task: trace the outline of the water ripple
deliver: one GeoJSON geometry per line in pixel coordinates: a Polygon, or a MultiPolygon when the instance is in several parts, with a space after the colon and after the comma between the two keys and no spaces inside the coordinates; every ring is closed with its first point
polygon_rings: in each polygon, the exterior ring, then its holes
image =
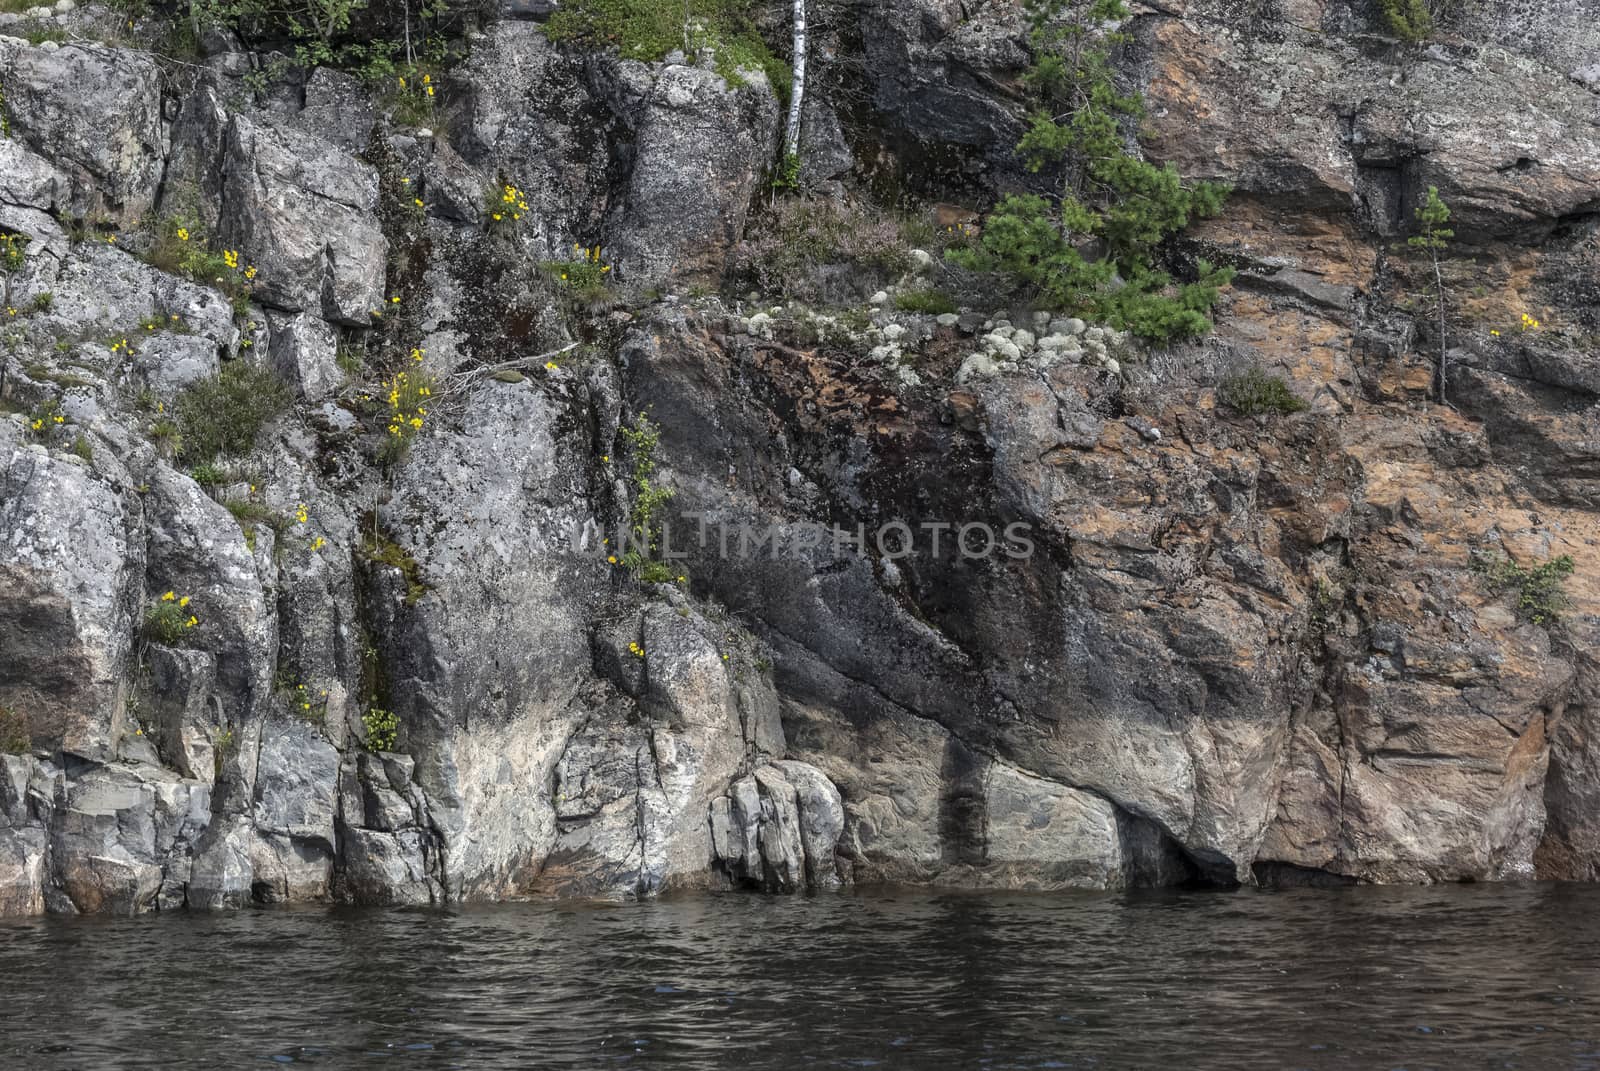
{"type": "Polygon", "coordinates": [[[0,1030],[0,1065],[23,1067],[206,1067],[245,1064],[507,1068],[811,1068],[1004,1069],[1157,1067],[1298,1068],[1600,1068],[1600,887],[1545,885],[1258,892],[1022,895],[864,889],[808,899],[729,895],[670,898],[641,904],[511,905],[443,911],[284,910],[124,919],[47,919],[0,923],[0,976],[8,979],[0,1030]]]}

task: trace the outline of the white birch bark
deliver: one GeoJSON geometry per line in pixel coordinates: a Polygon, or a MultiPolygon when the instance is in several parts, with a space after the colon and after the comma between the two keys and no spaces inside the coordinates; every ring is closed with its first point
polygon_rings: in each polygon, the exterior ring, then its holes
{"type": "Polygon", "coordinates": [[[799,153],[802,109],[806,72],[807,30],[805,0],[793,0],[793,82],[784,147],[785,159],[797,157],[799,153]]]}

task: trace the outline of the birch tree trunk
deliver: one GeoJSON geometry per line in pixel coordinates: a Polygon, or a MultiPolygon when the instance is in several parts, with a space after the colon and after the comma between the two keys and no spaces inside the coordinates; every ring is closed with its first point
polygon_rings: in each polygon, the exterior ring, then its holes
{"type": "Polygon", "coordinates": [[[802,109],[806,72],[807,31],[806,16],[806,0],[793,0],[793,83],[784,146],[785,161],[798,158],[800,143],[802,109]]]}

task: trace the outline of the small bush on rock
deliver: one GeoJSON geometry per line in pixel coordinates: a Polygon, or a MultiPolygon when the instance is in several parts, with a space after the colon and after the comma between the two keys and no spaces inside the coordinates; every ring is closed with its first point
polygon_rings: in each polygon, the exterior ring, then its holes
{"type": "Polygon", "coordinates": [[[1292,392],[1283,378],[1269,375],[1258,367],[1227,375],[1218,385],[1218,399],[1242,415],[1255,415],[1267,413],[1290,414],[1308,409],[1307,404],[1292,392]]]}
{"type": "Polygon", "coordinates": [[[184,463],[193,466],[209,464],[222,455],[240,456],[250,452],[263,428],[288,408],[291,400],[288,388],[273,372],[242,360],[225,363],[219,374],[190,385],[179,397],[175,405],[177,444],[175,452],[184,463]]]}
{"type": "Polygon", "coordinates": [[[1571,602],[1564,589],[1565,580],[1573,573],[1575,566],[1572,557],[1564,555],[1548,560],[1530,568],[1519,565],[1505,555],[1474,555],[1472,567],[1493,594],[1514,593],[1516,597],[1516,612],[1522,620],[1538,625],[1555,624],[1571,602]]]}
{"type": "Polygon", "coordinates": [[[619,432],[627,443],[632,459],[631,481],[635,498],[630,514],[629,546],[621,548],[624,552],[620,563],[644,583],[665,583],[674,579],[677,571],[653,556],[659,550],[662,528],[659,514],[674,493],[653,483],[657,464],[654,456],[660,440],[660,427],[641,412],[637,415],[634,428],[622,427],[619,432]]]}
{"type": "Polygon", "coordinates": [[[550,18],[545,32],[552,41],[574,41],[594,47],[615,46],[624,58],[649,62],[660,60],[677,49],[691,54],[703,48],[715,52],[717,72],[733,87],[744,84],[740,71],[761,70],[781,99],[786,99],[793,78],[788,65],[772,55],[753,21],[763,5],[747,0],[568,0],[550,18]]]}
{"type": "Polygon", "coordinates": [[[895,299],[896,307],[902,311],[934,315],[957,313],[957,305],[947,294],[934,290],[916,290],[899,293],[895,299]]]}
{"type": "Polygon", "coordinates": [[[733,259],[732,275],[742,286],[750,286],[765,294],[780,294],[803,301],[827,303],[839,297],[829,293],[834,280],[843,278],[857,286],[877,289],[879,284],[901,274],[911,267],[909,252],[898,223],[891,218],[826,201],[810,201],[788,198],[777,201],[764,215],[751,221],[733,259]]]}

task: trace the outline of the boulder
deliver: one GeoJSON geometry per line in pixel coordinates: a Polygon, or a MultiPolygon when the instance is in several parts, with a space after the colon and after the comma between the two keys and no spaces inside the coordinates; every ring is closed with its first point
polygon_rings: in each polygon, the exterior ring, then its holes
{"type": "MultiPolygon", "coordinates": [[[[70,212],[79,217],[110,215],[128,221],[141,220],[153,208],[162,177],[168,141],[162,117],[161,70],[151,55],[93,44],[70,44],[57,48],[29,47],[15,39],[0,39],[0,66],[5,69],[6,110],[14,136],[70,176],[70,212]]],[[[57,191],[53,204],[35,206],[68,208],[57,191]]],[[[0,166],[8,181],[23,180],[0,166]]]]}
{"type": "Polygon", "coordinates": [[[222,206],[218,239],[259,271],[254,297],[264,304],[291,312],[308,311],[329,321],[352,326],[368,326],[373,312],[385,309],[384,281],[388,244],[374,215],[379,190],[374,168],[315,135],[266,119],[234,114],[228,123],[221,160],[222,206]]]}

